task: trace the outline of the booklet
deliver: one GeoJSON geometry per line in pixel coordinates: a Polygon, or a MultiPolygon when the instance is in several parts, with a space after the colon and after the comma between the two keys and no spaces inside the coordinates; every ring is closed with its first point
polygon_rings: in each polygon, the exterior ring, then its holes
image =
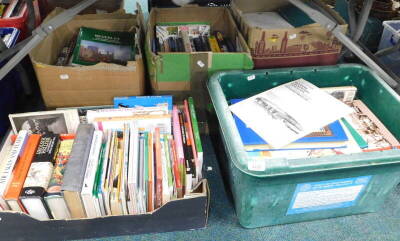
{"type": "Polygon", "coordinates": [[[279,86],[254,96],[230,106],[230,110],[250,128],[274,148],[281,148],[349,114],[353,111],[350,107],[333,97],[314,85],[303,79],[299,79],[279,86]]]}

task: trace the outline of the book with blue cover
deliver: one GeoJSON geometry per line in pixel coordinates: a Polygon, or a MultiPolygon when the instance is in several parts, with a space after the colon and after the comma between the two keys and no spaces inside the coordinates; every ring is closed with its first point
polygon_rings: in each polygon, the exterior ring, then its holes
{"type": "MultiPolygon", "coordinates": [[[[338,120],[321,129],[297,140],[290,144],[286,146],[279,149],[274,149],[255,132],[250,128],[246,126],[246,124],[235,115],[233,115],[235,122],[243,143],[245,147],[246,151],[256,151],[263,150],[261,151],[276,150],[287,150],[310,149],[320,149],[343,148],[347,147],[346,142],[348,138],[342,126],[338,120]]],[[[231,99],[231,104],[238,103],[243,99],[231,99]]]]}
{"type": "Polygon", "coordinates": [[[161,96],[141,96],[119,97],[115,97],[114,100],[114,108],[123,108],[144,107],[156,107],[158,106],[167,104],[169,112],[172,112],[172,108],[173,106],[172,102],[173,100],[172,96],[168,95],[163,95],[161,96]]]}

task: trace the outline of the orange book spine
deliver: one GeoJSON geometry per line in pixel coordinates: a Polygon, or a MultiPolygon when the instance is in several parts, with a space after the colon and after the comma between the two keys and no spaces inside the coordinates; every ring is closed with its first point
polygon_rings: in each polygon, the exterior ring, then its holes
{"type": "Polygon", "coordinates": [[[154,192],[154,168],[153,147],[153,136],[151,132],[149,132],[148,137],[148,175],[149,179],[148,188],[148,211],[150,212],[154,211],[154,200],[153,196],[154,192]]]}
{"type": "MultiPolygon", "coordinates": [[[[4,198],[6,200],[18,200],[19,203],[19,197],[32,161],[34,157],[40,141],[41,135],[34,134],[29,136],[27,143],[26,148],[21,158],[17,163],[13,171],[12,176],[12,180],[8,186],[4,198]]],[[[21,203],[20,204],[22,210],[26,211],[21,203]]]]}
{"type": "Polygon", "coordinates": [[[178,198],[182,198],[183,197],[182,188],[183,188],[181,180],[181,176],[179,168],[179,163],[176,152],[175,147],[175,143],[173,140],[169,140],[170,150],[171,150],[170,154],[172,162],[174,176],[175,178],[175,184],[177,191],[177,196],[178,198]]]}
{"type": "Polygon", "coordinates": [[[156,181],[156,198],[155,196],[156,202],[155,204],[156,208],[163,206],[162,205],[162,177],[163,173],[162,162],[160,136],[160,130],[159,128],[155,128],[154,140],[155,146],[155,151],[156,181]]]}

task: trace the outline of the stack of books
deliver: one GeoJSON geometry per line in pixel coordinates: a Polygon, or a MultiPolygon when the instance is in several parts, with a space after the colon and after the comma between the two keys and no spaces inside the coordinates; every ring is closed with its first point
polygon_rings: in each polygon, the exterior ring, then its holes
{"type": "Polygon", "coordinates": [[[312,88],[318,88],[303,80],[299,80],[275,88],[248,99],[234,99],[230,100],[234,120],[245,149],[249,157],[257,159],[286,158],[290,159],[316,157],[396,149],[400,148],[400,143],[386,127],[362,101],[356,98],[357,94],[357,88],[353,86],[343,86],[318,89],[331,98],[327,98],[319,92],[313,96],[312,88]],[[337,118],[332,118],[321,128],[316,127],[313,131],[305,131],[307,122],[314,122],[318,119],[324,119],[324,112],[334,112],[341,108],[342,112],[337,114],[337,118]],[[250,119],[264,118],[259,116],[263,108],[268,117],[259,125],[250,119]],[[335,106],[334,99],[343,105],[331,109],[326,101],[332,101],[335,106]],[[307,112],[311,105],[325,108],[320,110],[307,112]],[[295,101],[290,103],[285,100],[289,99],[294,100],[301,97],[295,101]],[[313,99],[316,95],[324,97],[320,99],[313,99]],[[270,144],[277,139],[278,145],[270,144]],[[294,137],[287,141],[287,137],[291,138],[292,133],[294,137]],[[250,111],[258,109],[258,113],[250,111]],[[284,97],[285,101],[278,101],[284,97]],[[306,108],[301,104],[307,104],[306,108]],[[287,127],[280,130],[279,127],[287,127]],[[284,142],[278,142],[284,139],[284,142]]]}
{"type": "Polygon", "coordinates": [[[196,190],[202,182],[203,153],[193,98],[188,98],[180,106],[172,105],[172,96],[151,96],[141,97],[115,98],[115,105],[124,108],[85,108],[85,112],[80,112],[75,108],[60,110],[9,115],[15,134],[11,133],[0,153],[0,205],[2,210],[12,210],[26,213],[39,220],[60,219],[93,218],[111,215],[138,215],[152,212],[172,200],[196,196],[196,190]],[[86,118],[80,118],[78,113],[85,113],[86,118]]]}
{"type": "Polygon", "coordinates": [[[126,65],[128,61],[134,61],[136,52],[135,45],[135,34],[132,32],[123,32],[107,31],[85,27],[81,27],[78,32],[62,49],[57,58],[55,65],[60,66],[83,66],[94,65],[101,62],[106,63],[112,63],[122,65],[126,65]]]}
{"type": "Polygon", "coordinates": [[[219,31],[214,31],[211,35],[211,30],[210,25],[204,24],[195,24],[187,23],[175,24],[171,25],[156,25],[156,37],[153,42],[153,52],[210,52],[208,51],[216,52],[238,52],[236,45],[232,40],[219,31]]]}

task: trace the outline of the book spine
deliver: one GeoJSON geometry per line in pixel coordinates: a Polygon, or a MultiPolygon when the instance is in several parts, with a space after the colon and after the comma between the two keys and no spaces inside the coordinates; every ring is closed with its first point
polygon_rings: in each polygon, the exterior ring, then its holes
{"type": "Polygon", "coordinates": [[[199,160],[199,167],[198,165],[199,171],[198,175],[199,173],[201,176],[201,172],[203,163],[203,151],[200,134],[199,129],[196,112],[195,109],[194,101],[192,97],[189,97],[188,100],[188,107],[190,114],[192,127],[194,138],[194,143],[196,147],[198,162],[199,160]]]}
{"type": "Polygon", "coordinates": [[[185,173],[185,166],[184,168],[185,162],[185,157],[184,153],[182,135],[180,123],[178,110],[177,106],[173,106],[173,126],[174,144],[177,160],[177,164],[181,174],[181,182],[183,186],[184,184],[184,177],[183,173],[185,173]]]}
{"type": "Polygon", "coordinates": [[[208,39],[210,47],[212,52],[221,52],[221,50],[218,44],[217,40],[215,36],[210,36],[208,39]]]}
{"type": "Polygon", "coordinates": [[[196,173],[195,176],[194,180],[193,185],[196,185],[198,181],[198,177],[200,176],[199,170],[200,172],[200,164],[197,155],[197,151],[195,147],[193,130],[190,115],[189,108],[187,100],[184,100],[184,104],[183,109],[184,115],[185,127],[187,131],[187,142],[191,150],[193,157],[192,161],[193,161],[195,168],[196,173]]]}
{"type": "Polygon", "coordinates": [[[193,180],[195,173],[195,169],[194,171],[192,163],[193,157],[191,151],[191,149],[187,142],[187,135],[186,131],[185,124],[182,113],[179,113],[180,126],[181,128],[183,146],[185,159],[185,174],[186,172],[185,181],[185,187],[186,193],[190,192],[190,191],[192,187],[192,178],[193,180]]]}
{"type": "Polygon", "coordinates": [[[205,49],[203,50],[207,51],[211,51],[210,45],[208,40],[208,36],[201,36],[202,44],[203,42],[205,49]]]}
{"type": "Polygon", "coordinates": [[[169,141],[169,145],[171,150],[170,154],[171,156],[171,160],[173,160],[173,170],[175,183],[177,195],[178,199],[179,198],[183,197],[182,188],[182,179],[181,175],[182,171],[180,169],[180,163],[179,163],[177,155],[175,146],[175,142],[171,139],[169,141]]]}
{"type": "Polygon", "coordinates": [[[6,189],[11,179],[12,172],[16,163],[21,157],[25,148],[27,140],[28,140],[28,132],[24,130],[21,130],[18,134],[18,135],[10,151],[9,155],[7,159],[2,161],[0,171],[1,171],[0,176],[0,191],[1,203],[4,209],[9,210],[9,208],[5,201],[3,196],[6,189]]]}
{"type": "Polygon", "coordinates": [[[163,168],[161,148],[160,135],[160,130],[159,128],[155,128],[154,134],[154,138],[155,160],[156,168],[155,172],[156,178],[156,195],[155,200],[156,200],[155,204],[155,208],[158,208],[162,206],[163,183],[163,168]]]}
{"type": "Polygon", "coordinates": [[[228,48],[226,44],[222,33],[221,32],[217,32],[215,33],[218,44],[220,48],[221,52],[229,52],[228,48]]]}
{"type": "MultiPolygon", "coordinates": [[[[40,141],[41,135],[32,134],[29,138],[27,142],[25,150],[21,158],[17,163],[13,171],[13,177],[7,189],[6,193],[4,197],[7,200],[18,200],[25,180],[29,170],[30,166],[35,154],[38,147],[40,141]]],[[[20,209],[26,212],[26,211],[20,202],[19,203],[20,209]]],[[[18,209],[13,211],[19,211],[18,209]]]]}
{"type": "Polygon", "coordinates": [[[192,45],[190,41],[189,34],[188,36],[188,31],[181,31],[181,33],[183,41],[185,52],[193,52],[192,45]]]}
{"type": "Polygon", "coordinates": [[[147,152],[148,150],[148,182],[147,193],[148,207],[148,211],[150,212],[154,211],[154,157],[153,152],[154,148],[153,139],[153,135],[150,131],[148,134],[147,152]]]}
{"type": "Polygon", "coordinates": [[[174,189],[173,176],[173,169],[172,165],[173,163],[173,159],[169,158],[171,157],[170,153],[171,151],[169,145],[169,140],[172,136],[169,134],[165,134],[163,138],[163,145],[165,162],[166,164],[165,165],[166,175],[168,179],[167,182],[167,186],[168,190],[166,191],[168,200],[169,201],[173,194],[174,189]]]}

